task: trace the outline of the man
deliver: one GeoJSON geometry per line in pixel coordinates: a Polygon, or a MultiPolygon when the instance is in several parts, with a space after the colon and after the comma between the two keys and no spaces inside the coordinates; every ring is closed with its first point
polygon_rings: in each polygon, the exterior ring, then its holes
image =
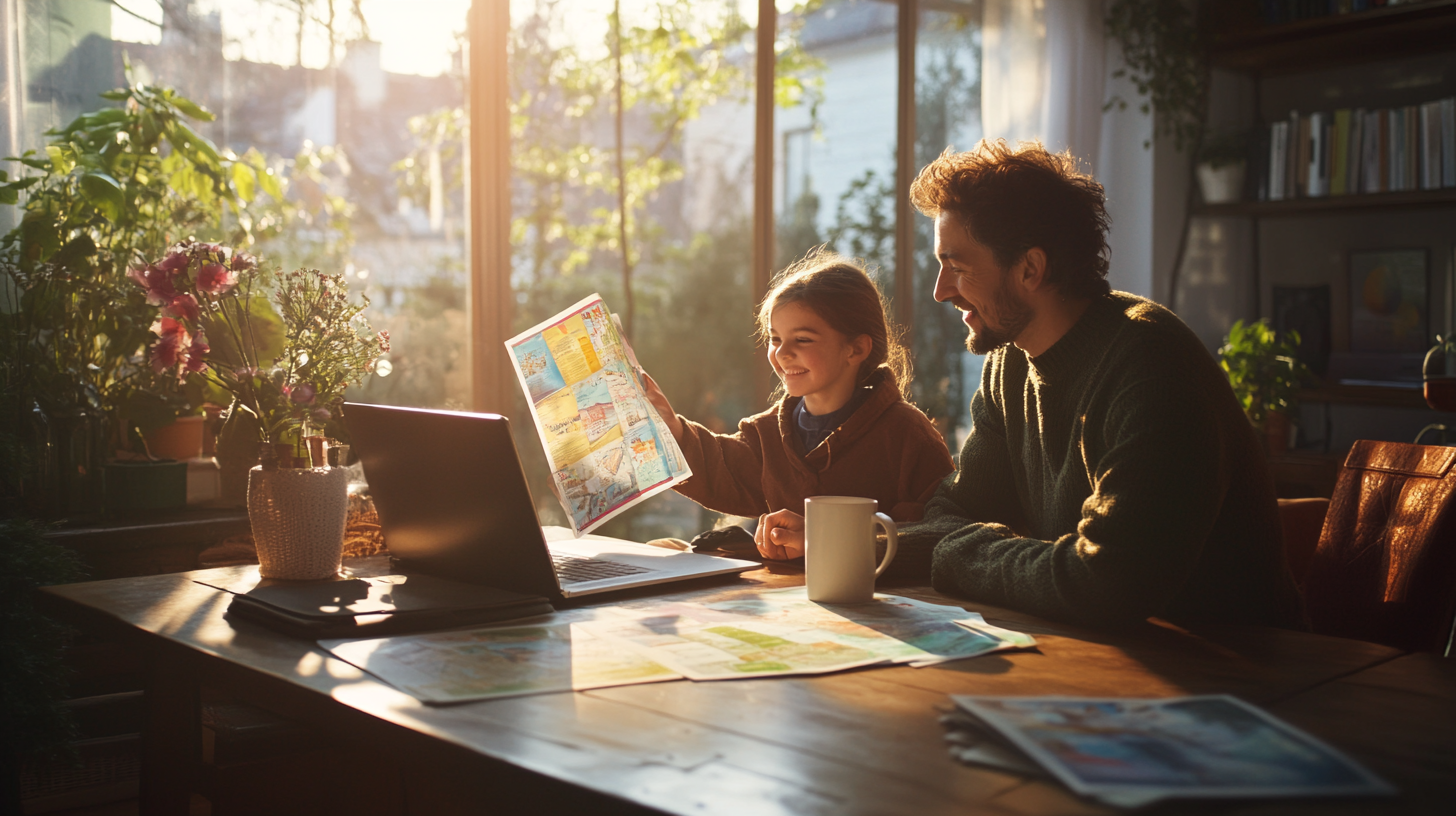
{"type": "Polygon", "coordinates": [[[1092,178],[1078,173],[1070,155],[1052,155],[1039,144],[984,141],[969,153],[947,152],[922,170],[910,191],[916,208],[935,219],[936,249],[941,265],[934,297],[963,311],[971,351],[988,356],[971,407],[973,426],[958,465],[928,503],[923,521],[902,529],[896,565],[900,574],[929,572],[937,590],[1050,618],[1101,625],[1160,617],[1295,626],[1302,622],[1298,597],[1284,564],[1276,499],[1259,441],[1217,364],[1195,335],[1171,312],[1142,298],[1109,290],[1104,191],[1092,178]]]}
{"type": "Polygon", "coordinates": [[[1215,361],[1195,335],[1173,313],[1143,298],[1109,291],[1104,191],[1092,178],[1078,173],[1070,155],[1052,155],[1037,143],[984,142],[968,153],[947,152],[921,171],[910,192],[917,210],[934,218],[940,270],[934,297],[963,311],[971,351],[987,355],[980,387],[972,402],[973,427],[958,465],[928,506],[924,521],[901,533],[901,555],[930,555],[933,585],[941,591],[1057,619],[1109,623],[1155,616],[1297,626],[1301,619],[1298,598],[1284,563],[1276,499],[1260,442],[1215,361]]]}

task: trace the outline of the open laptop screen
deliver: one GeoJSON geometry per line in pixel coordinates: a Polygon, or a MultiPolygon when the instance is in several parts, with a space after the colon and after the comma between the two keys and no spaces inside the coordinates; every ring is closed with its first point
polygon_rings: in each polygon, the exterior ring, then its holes
{"type": "Polygon", "coordinates": [[[344,405],[344,418],[366,477],[391,553],[410,569],[445,577],[554,598],[562,597],[506,417],[502,416],[348,403],[344,405]]]}

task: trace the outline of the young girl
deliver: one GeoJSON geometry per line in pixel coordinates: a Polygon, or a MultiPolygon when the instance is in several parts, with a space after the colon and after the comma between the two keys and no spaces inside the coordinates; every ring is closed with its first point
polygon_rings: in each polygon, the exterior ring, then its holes
{"type": "Polygon", "coordinates": [[[737,433],[723,436],[677,415],[651,377],[645,378],[649,396],[680,445],[694,476],[675,489],[711,510],[739,516],[761,516],[755,541],[762,556],[783,559],[803,556],[803,499],[819,495],[843,495],[873,498],[897,522],[919,521],[926,501],[954,466],[946,444],[927,417],[902,397],[910,378],[908,353],[890,334],[879,290],[859,264],[828,250],[817,250],[781,273],[758,310],[757,331],[768,350],[768,360],[781,381],[783,395],[775,407],[740,421],[737,433]]]}

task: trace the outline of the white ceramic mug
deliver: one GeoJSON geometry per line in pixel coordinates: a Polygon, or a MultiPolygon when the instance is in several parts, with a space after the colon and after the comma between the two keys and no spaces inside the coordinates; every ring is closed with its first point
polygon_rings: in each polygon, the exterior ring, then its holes
{"type": "Polygon", "coordinates": [[[818,496],[805,499],[805,568],[808,599],[823,603],[861,603],[873,600],[875,578],[891,563],[897,551],[897,527],[886,514],[877,512],[877,500],[857,497],[818,496]],[[882,526],[887,536],[887,548],[883,561],[875,567],[875,524],[882,526]]]}

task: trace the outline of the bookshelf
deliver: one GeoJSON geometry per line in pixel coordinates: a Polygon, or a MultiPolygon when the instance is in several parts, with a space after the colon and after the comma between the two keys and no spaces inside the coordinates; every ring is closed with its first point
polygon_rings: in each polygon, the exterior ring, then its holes
{"type": "MultiPolygon", "coordinates": [[[[1280,0],[1221,0],[1204,4],[1211,64],[1229,92],[1211,110],[1211,126],[1252,126],[1257,134],[1290,114],[1413,106],[1456,95],[1456,0],[1430,0],[1270,24],[1261,17],[1280,0]]],[[[1377,249],[1427,248],[1426,333],[1445,332],[1446,280],[1456,238],[1456,187],[1253,200],[1259,179],[1252,178],[1242,202],[1194,205],[1194,218],[1247,224],[1247,240],[1229,244],[1226,267],[1247,269],[1226,284],[1238,290],[1236,314],[1274,317],[1278,288],[1327,286],[1329,352],[1349,357],[1353,301],[1361,295],[1350,282],[1350,255],[1377,249]]],[[[1332,475],[1352,438],[1414,439],[1403,428],[1417,417],[1452,424],[1456,417],[1428,410],[1418,383],[1374,386],[1339,383],[1332,367],[1330,379],[1300,394],[1309,437],[1320,437],[1322,450],[1297,449],[1275,464],[1300,471],[1301,490],[1332,475]]],[[[1393,357],[1389,377],[1359,375],[1361,379],[1396,379],[1393,357]]],[[[1250,164],[1250,176],[1258,175],[1258,164],[1250,164]]]]}

